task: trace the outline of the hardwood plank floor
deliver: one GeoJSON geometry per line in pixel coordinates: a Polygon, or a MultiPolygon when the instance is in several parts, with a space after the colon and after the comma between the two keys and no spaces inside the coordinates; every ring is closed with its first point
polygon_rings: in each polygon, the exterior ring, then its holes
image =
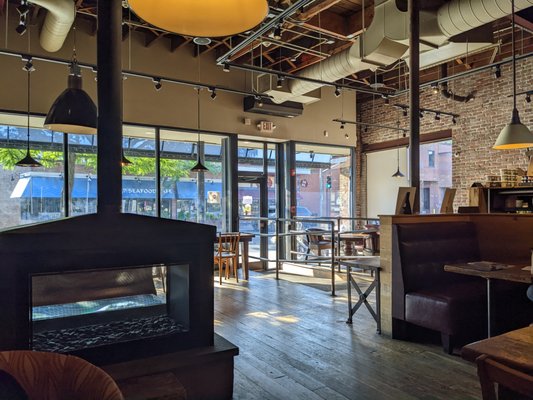
{"type": "Polygon", "coordinates": [[[354,316],[354,325],[346,325],[347,311],[346,291],[339,292],[337,297],[331,297],[328,292],[284,280],[275,281],[272,274],[251,272],[250,281],[224,281],[222,287],[215,283],[215,331],[239,347],[240,355],[235,358],[234,399],[355,399],[359,400],[440,399],[480,399],[480,391],[475,367],[458,356],[447,356],[438,345],[419,344],[393,340],[377,334],[374,321],[366,309],[361,308],[354,316]]]}

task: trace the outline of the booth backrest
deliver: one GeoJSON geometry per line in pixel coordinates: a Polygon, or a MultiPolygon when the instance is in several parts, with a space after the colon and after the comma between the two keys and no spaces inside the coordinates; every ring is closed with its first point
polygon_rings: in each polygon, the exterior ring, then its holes
{"type": "Polygon", "coordinates": [[[439,223],[425,223],[403,224],[397,225],[397,232],[404,292],[407,293],[421,289],[425,289],[462,280],[468,280],[470,278],[444,271],[442,267],[446,264],[466,262],[479,260],[480,256],[476,231],[474,224],[470,222],[441,222],[439,223]]]}

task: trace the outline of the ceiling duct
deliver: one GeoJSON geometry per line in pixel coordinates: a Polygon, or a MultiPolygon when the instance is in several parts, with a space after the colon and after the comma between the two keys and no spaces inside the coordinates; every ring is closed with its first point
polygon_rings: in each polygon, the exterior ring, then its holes
{"type": "MultiPolygon", "coordinates": [[[[351,47],[323,61],[301,71],[297,76],[330,82],[334,82],[363,70],[372,70],[389,65],[400,59],[406,59],[409,54],[408,42],[409,36],[409,13],[398,8],[395,0],[389,0],[380,3],[376,2],[373,21],[365,32],[359,36],[351,47]]],[[[421,11],[420,16],[420,50],[421,54],[420,67],[422,68],[437,64],[449,59],[457,58],[468,52],[475,52],[494,45],[490,42],[481,42],[453,41],[452,37],[511,14],[511,0],[454,0],[443,5],[436,11],[421,11]]],[[[307,93],[322,86],[321,84],[295,79],[289,82],[289,93],[269,92],[275,102],[279,103],[307,93]]],[[[533,6],[533,0],[516,0],[515,8],[517,11],[533,6]]]]}
{"type": "Polygon", "coordinates": [[[40,44],[43,49],[49,52],[56,52],[61,49],[75,20],[76,10],[74,0],[28,0],[33,4],[46,8],[47,12],[40,34],[40,44]]]}

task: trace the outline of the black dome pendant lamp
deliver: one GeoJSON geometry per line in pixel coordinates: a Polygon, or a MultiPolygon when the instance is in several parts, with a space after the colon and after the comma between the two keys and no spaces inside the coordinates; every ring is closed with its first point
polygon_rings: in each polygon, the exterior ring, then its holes
{"type": "Polygon", "coordinates": [[[74,44],[71,62],[69,66],[68,87],[60,94],[52,105],[45,119],[44,127],[51,130],[65,133],[84,134],[96,134],[97,130],[97,109],[95,104],[87,93],[82,88],[82,82],[81,71],[77,61],[76,52],[76,28],[74,25],[73,30],[74,44]]]}
{"type": "Polygon", "coordinates": [[[40,163],[31,156],[30,149],[30,103],[31,93],[30,86],[31,88],[30,74],[34,69],[30,59],[29,59],[23,68],[27,73],[27,144],[26,153],[25,157],[18,161],[15,165],[21,167],[39,167],[43,165],[40,163]]]}

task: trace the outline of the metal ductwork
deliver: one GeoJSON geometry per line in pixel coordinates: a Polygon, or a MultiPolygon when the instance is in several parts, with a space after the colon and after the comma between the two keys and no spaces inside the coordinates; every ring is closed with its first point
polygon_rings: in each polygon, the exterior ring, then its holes
{"type": "Polygon", "coordinates": [[[75,4],[73,0],[28,0],[34,4],[43,7],[48,11],[40,33],[40,44],[43,49],[49,52],[56,52],[61,49],[74,22],[76,13],[75,4]]]}
{"type": "MultiPolygon", "coordinates": [[[[366,31],[360,36],[350,48],[300,72],[297,76],[333,82],[366,69],[373,69],[391,64],[399,59],[408,59],[409,13],[399,9],[395,0],[389,0],[375,5],[374,19],[366,31]]],[[[437,12],[421,11],[420,16],[421,57],[420,68],[439,64],[466,54],[482,50],[493,45],[489,42],[459,42],[449,41],[452,37],[511,14],[511,0],[454,0],[441,6],[437,12]]],[[[287,92],[272,90],[266,93],[274,97],[274,101],[279,103],[304,94],[320,87],[322,85],[295,79],[290,81],[287,92]]],[[[515,0],[515,12],[533,6],[533,0],[515,0]]]]}

